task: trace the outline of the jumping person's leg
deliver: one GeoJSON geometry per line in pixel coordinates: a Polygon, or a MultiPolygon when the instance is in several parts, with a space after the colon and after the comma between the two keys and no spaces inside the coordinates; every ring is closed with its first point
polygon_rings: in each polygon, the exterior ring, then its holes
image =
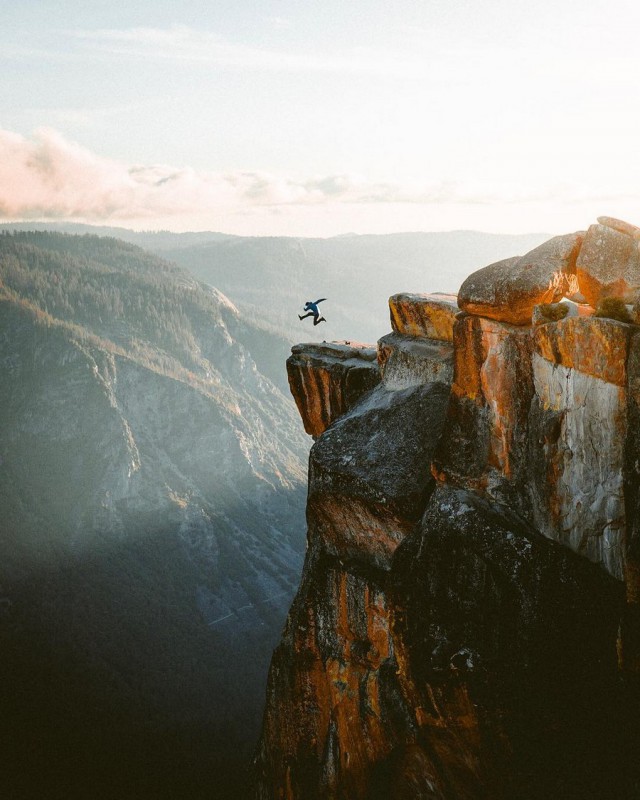
{"type": "Polygon", "coordinates": [[[326,320],[322,315],[322,317],[318,317],[314,318],[314,326],[315,326],[321,322],[323,321],[327,321],[326,320]]]}
{"type": "Polygon", "coordinates": [[[298,315],[299,319],[300,320],[304,319],[310,316],[313,316],[313,312],[310,311],[304,315],[298,315]]]}

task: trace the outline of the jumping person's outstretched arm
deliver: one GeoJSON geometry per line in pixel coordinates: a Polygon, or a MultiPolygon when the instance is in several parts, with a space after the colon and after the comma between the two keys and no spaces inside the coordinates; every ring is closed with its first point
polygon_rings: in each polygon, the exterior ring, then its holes
{"type": "Polygon", "coordinates": [[[314,301],[315,306],[321,302],[325,301],[328,298],[321,298],[321,299],[314,301]]]}

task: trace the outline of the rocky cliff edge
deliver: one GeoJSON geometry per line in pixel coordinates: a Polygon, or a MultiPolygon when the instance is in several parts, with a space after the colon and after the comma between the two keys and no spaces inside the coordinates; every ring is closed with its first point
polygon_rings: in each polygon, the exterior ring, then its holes
{"type": "Polygon", "coordinates": [[[342,343],[296,346],[287,364],[291,389],[308,432],[316,438],[309,461],[308,550],[301,584],[271,666],[263,730],[255,765],[256,796],[261,799],[468,798],[639,798],[638,759],[640,643],[640,229],[605,216],[587,231],[556,237],[527,254],[480,269],[464,282],[457,296],[398,294],[390,299],[392,332],[372,347],[342,343]]]}

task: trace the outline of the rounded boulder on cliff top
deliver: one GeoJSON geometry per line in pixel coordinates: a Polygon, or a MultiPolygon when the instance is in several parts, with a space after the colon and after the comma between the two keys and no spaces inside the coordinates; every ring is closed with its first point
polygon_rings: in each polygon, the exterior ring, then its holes
{"type": "Polygon", "coordinates": [[[575,275],[575,264],[583,240],[583,231],[552,238],[522,257],[516,257],[497,262],[477,271],[468,277],[461,286],[458,298],[458,306],[467,313],[517,325],[530,324],[534,306],[543,303],[553,303],[578,290],[575,275]]]}
{"type": "Polygon", "coordinates": [[[599,216],[596,221],[601,225],[608,227],[621,233],[623,233],[638,239],[640,238],[640,228],[628,222],[607,216],[599,216]]]}
{"type": "Polygon", "coordinates": [[[619,297],[626,303],[633,303],[640,292],[640,242],[633,233],[633,226],[608,218],[599,218],[603,221],[607,219],[607,224],[596,224],[589,227],[576,264],[576,272],[580,291],[584,296],[589,304],[595,308],[601,299],[608,297],[619,297]],[[619,223],[616,228],[612,227],[611,222],[619,223]],[[622,231],[624,225],[628,226],[622,231]]]}

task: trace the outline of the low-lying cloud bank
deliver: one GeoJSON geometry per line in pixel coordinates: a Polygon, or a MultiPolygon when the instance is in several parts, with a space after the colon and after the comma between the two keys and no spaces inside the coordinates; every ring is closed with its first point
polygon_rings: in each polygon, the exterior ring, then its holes
{"type": "Polygon", "coordinates": [[[452,199],[452,189],[444,184],[411,191],[393,185],[359,182],[345,175],[333,175],[294,180],[265,173],[247,172],[220,173],[199,172],[187,167],[178,168],[166,165],[130,165],[98,156],[51,129],[39,129],[30,139],[0,128],[0,216],[6,218],[138,219],[175,216],[201,212],[206,209],[242,212],[252,207],[303,206],[331,203],[432,203],[452,199]]]}
{"type": "Polygon", "coordinates": [[[505,233],[538,230],[568,230],[602,213],[637,220],[640,213],[637,198],[615,188],[574,186],[536,187],[522,185],[515,179],[510,185],[478,185],[444,182],[406,186],[372,182],[341,174],[296,178],[251,171],[209,172],[167,165],[132,165],[99,156],[51,129],[41,129],[28,137],[0,128],[0,220],[62,220],[123,224],[134,227],[192,230],[202,227],[247,235],[332,235],[346,231],[381,232],[408,230],[444,230],[464,227],[505,233]]]}

